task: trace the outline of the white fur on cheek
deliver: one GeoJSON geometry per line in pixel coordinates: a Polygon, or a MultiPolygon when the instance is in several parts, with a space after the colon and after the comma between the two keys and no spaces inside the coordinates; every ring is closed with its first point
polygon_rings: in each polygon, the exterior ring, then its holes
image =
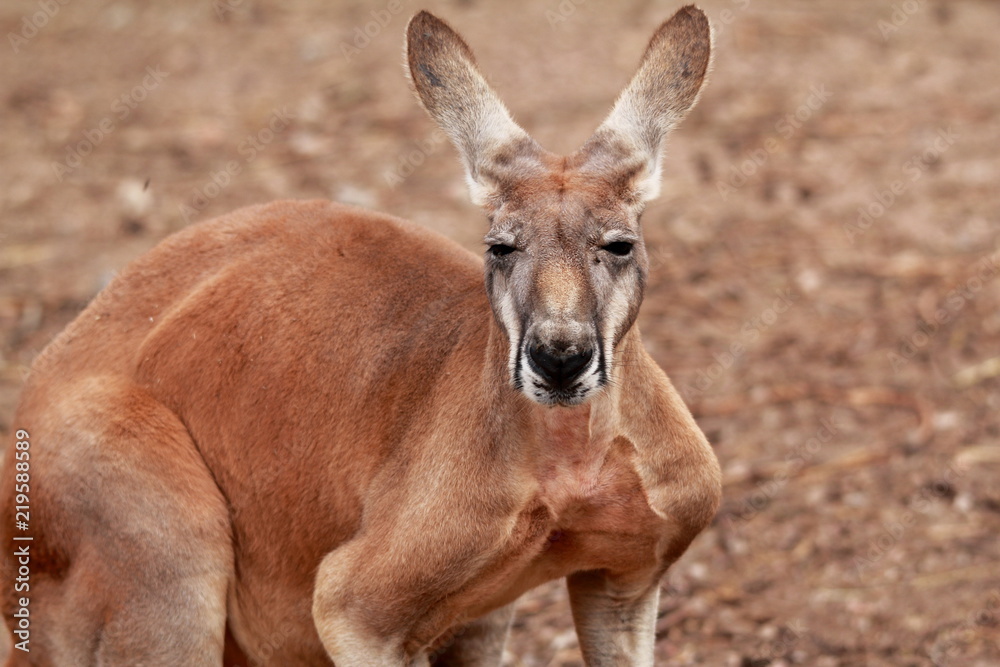
{"type": "MultiPolygon", "coordinates": [[[[512,382],[516,382],[518,378],[515,376],[517,367],[517,362],[520,351],[518,348],[518,342],[521,337],[519,322],[515,314],[516,311],[512,295],[506,292],[500,300],[499,309],[500,319],[506,330],[509,342],[509,355],[508,362],[510,378],[512,382]]],[[[523,367],[522,369],[522,379],[523,377],[523,367]]]]}
{"type": "Polygon", "coordinates": [[[612,366],[614,359],[614,342],[615,334],[624,326],[630,310],[631,299],[628,290],[621,287],[616,287],[608,303],[605,320],[602,327],[605,339],[601,342],[604,347],[608,377],[612,374],[612,366]]]}

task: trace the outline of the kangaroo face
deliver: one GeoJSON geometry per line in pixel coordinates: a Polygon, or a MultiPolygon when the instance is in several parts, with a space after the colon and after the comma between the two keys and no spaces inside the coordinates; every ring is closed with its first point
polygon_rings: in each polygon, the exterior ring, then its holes
{"type": "Polygon", "coordinates": [[[509,370],[512,384],[538,403],[570,405],[581,404],[609,382],[615,347],[636,319],[646,280],[647,260],[639,225],[640,202],[616,191],[615,184],[600,174],[589,173],[565,159],[540,160],[538,173],[503,186],[486,206],[490,229],[484,238],[486,245],[485,286],[496,318],[509,339],[509,370]]]}
{"type": "Polygon", "coordinates": [[[417,14],[408,30],[407,56],[411,78],[423,105],[456,145],[462,158],[472,199],[483,207],[490,224],[486,242],[485,284],[494,315],[509,340],[509,375],[512,386],[540,404],[576,405],[594,396],[613,376],[616,346],[635,322],[643,294],[648,263],[638,220],[644,204],[658,194],[664,138],[694,104],[709,64],[710,32],[705,15],[690,6],[681,10],[654,34],[638,70],[601,126],[579,151],[565,158],[546,152],[517,125],[477,69],[471,50],[446,24],[426,13],[417,14]]]}

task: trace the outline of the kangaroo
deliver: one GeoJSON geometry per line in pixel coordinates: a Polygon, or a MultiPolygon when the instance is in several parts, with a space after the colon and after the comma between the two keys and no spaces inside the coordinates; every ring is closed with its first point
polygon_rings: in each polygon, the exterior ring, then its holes
{"type": "Polygon", "coordinates": [[[335,665],[339,667],[498,666],[518,596],[543,582],[565,578],[584,661],[591,667],[652,666],[660,578],[715,516],[721,493],[720,470],[713,451],[667,377],[644,349],[636,321],[649,269],[639,216],[659,187],[665,138],[695,103],[709,64],[711,37],[706,15],[689,5],[657,28],[636,72],[595,134],[568,158],[546,152],[518,126],[478,70],[471,50],[456,32],[427,12],[417,13],[407,28],[406,56],[411,82],[425,109],[456,145],[472,195],[489,220],[484,260],[440,235],[399,218],[325,201],[283,201],[246,208],[176,233],[130,265],[37,357],[24,386],[2,472],[1,538],[27,553],[28,588],[15,593],[18,557],[4,560],[3,612],[15,642],[24,640],[16,610],[30,610],[30,652],[14,649],[7,666],[335,665]],[[30,513],[29,531],[15,527],[21,511],[30,513]]]}

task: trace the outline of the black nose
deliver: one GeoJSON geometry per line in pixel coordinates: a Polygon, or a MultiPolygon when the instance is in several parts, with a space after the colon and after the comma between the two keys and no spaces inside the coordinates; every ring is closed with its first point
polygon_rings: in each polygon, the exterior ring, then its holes
{"type": "Polygon", "coordinates": [[[576,380],[592,359],[593,353],[591,349],[569,352],[556,350],[542,345],[529,346],[529,361],[533,370],[539,374],[552,388],[561,389],[567,388],[576,380]]]}

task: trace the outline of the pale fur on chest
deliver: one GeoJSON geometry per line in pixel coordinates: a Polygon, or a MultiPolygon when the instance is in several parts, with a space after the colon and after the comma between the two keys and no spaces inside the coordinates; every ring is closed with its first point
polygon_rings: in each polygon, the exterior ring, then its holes
{"type": "Polygon", "coordinates": [[[594,406],[586,405],[575,408],[555,408],[545,411],[541,421],[535,470],[538,486],[535,500],[548,508],[554,538],[568,532],[630,532],[635,526],[656,519],[635,466],[634,451],[629,442],[617,434],[609,405],[596,401],[594,406]]]}
{"type": "Polygon", "coordinates": [[[591,409],[588,404],[577,408],[555,408],[544,411],[538,435],[538,458],[535,463],[540,499],[556,516],[567,503],[584,498],[596,491],[600,471],[611,443],[605,436],[597,441],[591,438],[591,409]]]}

